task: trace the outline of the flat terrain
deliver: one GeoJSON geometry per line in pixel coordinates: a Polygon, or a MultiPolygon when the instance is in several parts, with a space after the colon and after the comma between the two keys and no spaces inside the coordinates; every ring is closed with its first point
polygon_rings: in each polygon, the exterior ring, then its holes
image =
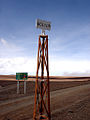
{"type": "MultiPolygon", "coordinates": [[[[71,77],[67,78],[68,77],[51,77],[50,81],[50,85],[51,103],[51,108],[52,120],[90,120],[90,78],[75,78],[71,77]]],[[[34,98],[35,82],[35,78],[33,77],[28,79],[27,84],[27,92],[24,96],[23,91],[23,81],[20,81],[20,94],[17,94],[16,87],[17,87],[16,85],[17,81],[15,80],[15,76],[11,75],[12,76],[0,76],[0,120],[32,120],[33,114],[34,98]]]]}

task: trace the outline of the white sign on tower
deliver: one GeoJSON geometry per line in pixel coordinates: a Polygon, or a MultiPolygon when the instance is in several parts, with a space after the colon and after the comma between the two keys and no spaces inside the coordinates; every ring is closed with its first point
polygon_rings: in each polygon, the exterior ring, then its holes
{"type": "Polygon", "coordinates": [[[45,33],[45,30],[49,30],[50,32],[51,28],[51,22],[43,20],[37,19],[36,22],[36,27],[42,29],[42,33],[46,34],[45,33]]]}

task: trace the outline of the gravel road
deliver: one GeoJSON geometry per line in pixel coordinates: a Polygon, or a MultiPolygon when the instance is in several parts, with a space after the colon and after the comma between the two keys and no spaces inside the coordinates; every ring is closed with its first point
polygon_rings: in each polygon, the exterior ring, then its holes
{"type": "MultiPolygon", "coordinates": [[[[90,84],[86,84],[88,85],[82,85],[74,87],[72,87],[64,89],[53,91],[51,93],[51,108],[52,120],[89,120],[90,118],[90,84]]],[[[25,96],[21,98],[16,98],[18,99],[4,101],[4,102],[0,104],[0,120],[32,120],[33,112],[34,96],[32,95],[30,96],[25,96]]]]}

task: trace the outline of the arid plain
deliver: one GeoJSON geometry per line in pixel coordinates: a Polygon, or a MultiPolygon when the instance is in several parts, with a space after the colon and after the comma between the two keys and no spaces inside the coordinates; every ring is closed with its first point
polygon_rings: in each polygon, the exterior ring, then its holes
{"type": "MultiPolygon", "coordinates": [[[[90,78],[88,77],[58,77],[52,76],[54,77],[50,77],[50,85],[51,111],[52,120],[90,120],[90,78]]],[[[0,120],[33,120],[33,114],[34,100],[35,82],[35,77],[30,75],[27,81],[27,93],[25,94],[23,94],[23,81],[20,81],[20,94],[17,94],[17,85],[16,76],[12,75],[0,75],[0,120]]]]}

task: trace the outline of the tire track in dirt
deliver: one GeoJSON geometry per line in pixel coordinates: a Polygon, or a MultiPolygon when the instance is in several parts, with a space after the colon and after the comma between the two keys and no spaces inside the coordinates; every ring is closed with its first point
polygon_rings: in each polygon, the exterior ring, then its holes
{"type": "MultiPolygon", "coordinates": [[[[68,88],[64,89],[51,92],[51,108],[52,118],[54,117],[52,116],[59,112],[79,102],[89,96],[90,96],[90,84],[86,85],[83,85],[70,88],[68,88]]],[[[12,119],[10,120],[18,120],[17,119],[17,116],[16,119],[15,118],[16,113],[17,115],[19,111],[22,111],[22,107],[24,109],[28,109],[31,105],[31,108],[33,107],[34,103],[34,96],[27,96],[29,97],[25,97],[13,100],[14,101],[9,101],[11,100],[2,103],[1,105],[0,103],[0,116],[2,119],[0,120],[3,120],[5,116],[10,113],[12,115],[8,116],[12,119]],[[14,111],[14,115],[13,114],[14,111]],[[14,116],[14,119],[13,118],[14,116]]],[[[33,117],[30,115],[33,114],[33,110],[34,109],[30,109],[30,114],[29,118],[33,117]]],[[[22,118],[19,118],[19,115],[18,118],[21,120],[22,118]]],[[[23,119],[23,120],[25,119],[23,117],[23,119]]]]}

